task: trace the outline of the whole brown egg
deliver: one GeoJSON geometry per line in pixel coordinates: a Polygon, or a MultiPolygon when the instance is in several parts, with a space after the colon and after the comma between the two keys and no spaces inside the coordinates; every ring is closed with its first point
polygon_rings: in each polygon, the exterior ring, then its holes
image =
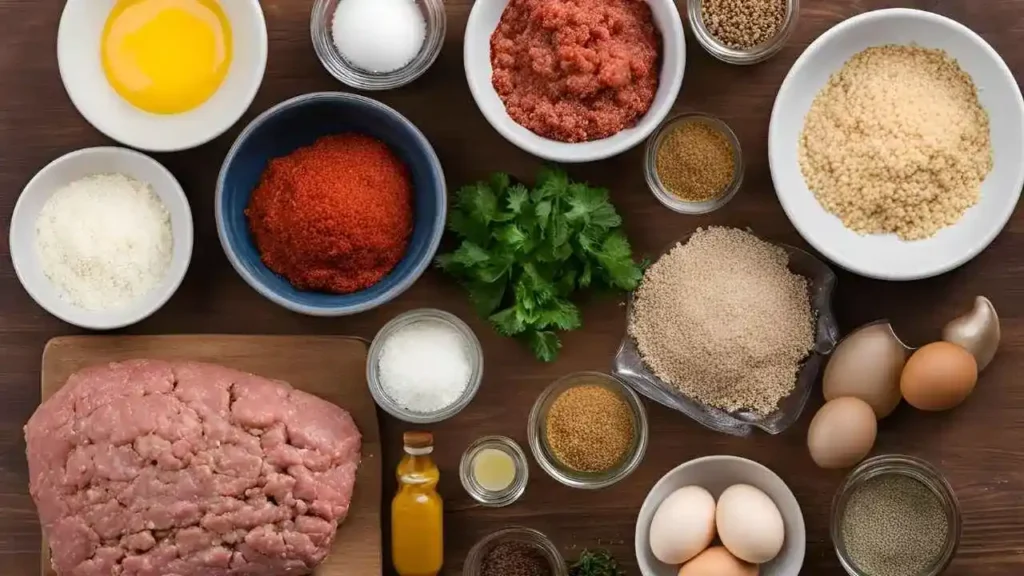
{"type": "Polygon", "coordinates": [[[961,346],[947,342],[935,342],[918,349],[908,360],[901,374],[900,388],[903,398],[911,405],[921,410],[932,411],[941,411],[953,408],[962,403],[971,393],[976,385],[978,374],[977,362],[972,354],[961,346]]]}

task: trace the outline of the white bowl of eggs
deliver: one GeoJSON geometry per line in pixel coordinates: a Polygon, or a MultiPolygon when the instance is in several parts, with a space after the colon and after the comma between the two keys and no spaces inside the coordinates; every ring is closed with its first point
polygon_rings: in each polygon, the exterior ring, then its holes
{"type": "Polygon", "coordinates": [[[179,151],[202,145],[227,131],[250,106],[262,81],[266,65],[268,48],[265,20],[258,0],[67,0],[60,22],[57,45],[58,64],[64,86],[74,106],[95,128],[112,139],[136,149],[159,152],[179,151]]]}
{"type": "Polygon", "coordinates": [[[678,466],[660,479],[645,498],[636,523],[635,550],[638,565],[643,576],[798,576],[805,554],[805,526],[799,504],[785,483],[773,472],[757,462],[737,457],[720,455],[695,459],[678,466]]]}

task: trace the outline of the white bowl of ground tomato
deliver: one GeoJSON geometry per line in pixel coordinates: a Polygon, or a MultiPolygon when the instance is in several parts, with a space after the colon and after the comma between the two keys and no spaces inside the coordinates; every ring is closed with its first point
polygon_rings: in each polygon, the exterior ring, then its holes
{"type": "Polygon", "coordinates": [[[645,140],[668,115],[680,91],[685,65],[685,41],[681,18],[673,0],[497,0],[473,3],[464,38],[464,68],[471,93],[485,118],[503,137],[525,151],[549,161],[568,163],[597,161],[623,153],[645,140]]]}

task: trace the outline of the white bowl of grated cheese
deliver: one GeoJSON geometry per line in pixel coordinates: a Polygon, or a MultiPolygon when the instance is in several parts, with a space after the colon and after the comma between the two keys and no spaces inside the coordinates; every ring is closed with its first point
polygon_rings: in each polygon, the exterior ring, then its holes
{"type": "Polygon", "coordinates": [[[189,202],[176,178],[156,160],[133,150],[114,147],[98,147],[74,151],[55,160],[38,172],[22,191],[13,211],[10,232],[10,251],[15,272],[26,291],[44,309],[67,323],[92,330],[111,330],[131,325],[153,314],[169,300],[183,280],[190,261],[193,244],[193,224],[189,202]]]}
{"type": "Polygon", "coordinates": [[[884,280],[913,280],[936,276],[965,264],[985,249],[1003,229],[1017,205],[1024,179],[1024,99],[1009,67],[985,40],[962,24],[933,13],[908,9],[887,9],[864,13],[838,24],[815,40],[794,64],[776,97],[769,130],[769,161],[777,196],[791,222],[809,244],[832,262],[858,275],[884,280]]]}

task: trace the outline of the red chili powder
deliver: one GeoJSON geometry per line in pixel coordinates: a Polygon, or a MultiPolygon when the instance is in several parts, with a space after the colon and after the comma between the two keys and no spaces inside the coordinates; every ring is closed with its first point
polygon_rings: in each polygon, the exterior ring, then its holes
{"type": "Polygon", "coordinates": [[[645,0],[510,0],[491,39],[492,83],[512,119],[540,136],[564,142],[583,142],[609,137],[634,124],[649,110],[657,90],[661,39],[645,0]]]}
{"type": "Polygon", "coordinates": [[[404,255],[413,226],[412,187],[407,169],[385,144],[371,137],[355,134],[322,137],[312,145],[270,162],[245,212],[262,260],[271,270],[285,278],[298,289],[344,294],[370,287],[391,271],[404,255]]]}

